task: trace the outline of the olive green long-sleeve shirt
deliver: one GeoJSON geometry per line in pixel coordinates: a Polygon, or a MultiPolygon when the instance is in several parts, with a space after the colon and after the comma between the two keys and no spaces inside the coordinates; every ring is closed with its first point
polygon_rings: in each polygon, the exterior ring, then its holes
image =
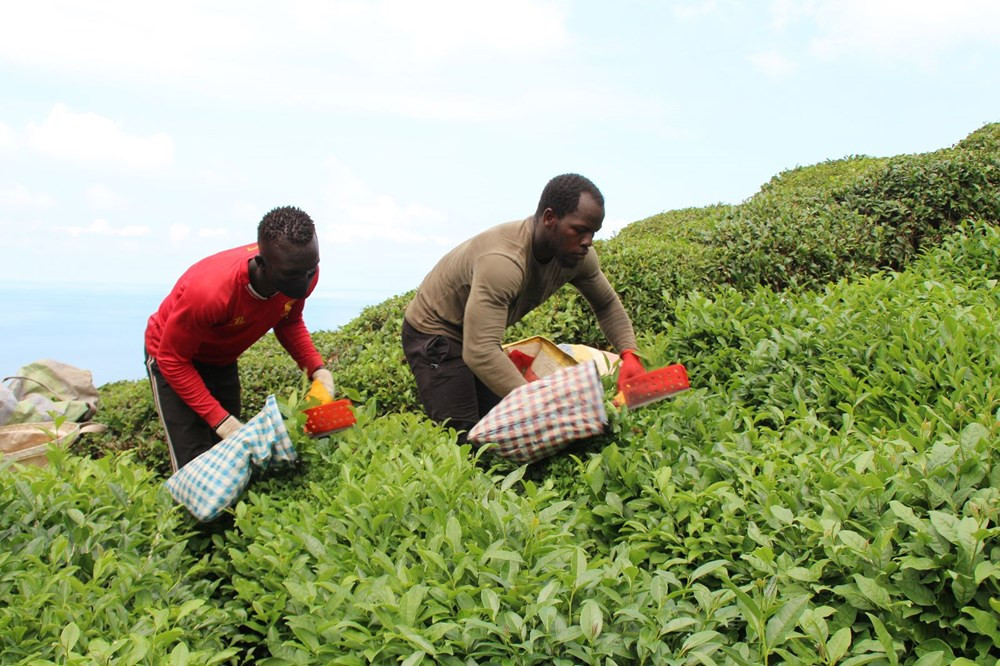
{"type": "Polygon", "coordinates": [[[516,323],[568,282],[578,289],[592,307],[602,330],[618,352],[637,348],[635,334],[631,322],[618,297],[600,267],[598,258],[593,249],[574,267],[566,269],[553,260],[543,264],[534,259],[532,248],[534,217],[493,227],[462,243],[443,257],[424,279],[405,313],[406,320],[417,330],[425,334],[442,335],[462,343],[464,362],[489,389],[501,397],[526,381],[503,352],[501,346],[506,327],[516,323]]]}

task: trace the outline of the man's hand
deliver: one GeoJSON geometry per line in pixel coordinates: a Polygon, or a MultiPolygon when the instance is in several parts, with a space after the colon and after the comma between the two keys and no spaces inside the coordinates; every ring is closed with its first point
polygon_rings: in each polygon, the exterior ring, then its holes
{"type": "Polygon", "coordinates": [[[323,386],[331,397],[335,394],[335,387],[332,373],[324,367],[320,367],[313,371],[311,379],[315,381],[319,381],[323,386]]]}
{"type": "Polygon", "coordinates": [[[626,382],[637,376],[646,373],[639,359],[634,350],[625,350],[620,354],[621,364],[619,369],[618,384],[619,391],[623,391],[626,382]]]}
{"type": "Polygon", "coordinates": [[[215,429],[215,433],[222,439],[225,440],[240,429],[243,425],[237,418],[232,415],[228,415],[215,429]]]}

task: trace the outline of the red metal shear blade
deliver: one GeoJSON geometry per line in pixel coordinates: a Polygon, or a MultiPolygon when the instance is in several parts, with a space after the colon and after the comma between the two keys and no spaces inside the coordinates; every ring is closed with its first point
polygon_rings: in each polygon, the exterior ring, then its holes
{"type": "Polygon", "coordinates": [[[336,431],[352,426],[357,422],[349,400],[343,399],[304,410],[307,418],[304,428],[312,437],[322,437],[336,431]]]}
{"type": "Polygon", "coordinates": [[[622,390],[626,405],[631,409],[637,408],[674,395],[690,388],[686,368],[681,364],[674,364],[639,375],[627,381],[622,390]]]}

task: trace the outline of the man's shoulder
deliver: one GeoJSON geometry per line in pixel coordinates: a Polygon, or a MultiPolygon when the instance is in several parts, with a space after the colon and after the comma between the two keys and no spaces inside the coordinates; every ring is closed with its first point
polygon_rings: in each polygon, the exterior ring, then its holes
{"type": "Polygon", "coordinates": [[[488,236],[500,238],[521,239],[530,225],[532,218],[525,218],[501,223],[487,229],[480,234],[480,236],[488,236]]]}
{"type": "Polygon", "coordinates": [[[189,281],[199,281],[206,277],[216,280],[219,275],[226,274],[239,275],[248,273],[248,261],[257,255],[257,244],[251,245],[243,245],[221,251],[203,258],[195,263],[185,272],[183,279],[189,281]]]}
{"type": "Polygon", "coordinates": [[[257,254],[257,245],[253,244],[227,249],[204,258],[192,265],[179,280],[175,288],[183,291],[185,296],[204,302],[211,301],[228,301],[237,290],[244,288],[249,279],[248,261],[257,254]]]}
{"type": "Polygon", "coordinates": [[[517,220],[497,225],[486,230],[471,239],[472,243],[477,249],[476,253],[480,256],[489,255],[501,255],[507,257],[516,263],[522,264],[527,257],[530,243],[530,228],[527,220],[517,220]]]}
{"type": "Polygon", "coordinates": [[[195,266],[203,265],[208,266],[238,266],[244,261],[248,261],[258,254],[258,246],[255,242],[251,244],[241,245],[220,251],[206,257],[195,264],[195,266]]]}

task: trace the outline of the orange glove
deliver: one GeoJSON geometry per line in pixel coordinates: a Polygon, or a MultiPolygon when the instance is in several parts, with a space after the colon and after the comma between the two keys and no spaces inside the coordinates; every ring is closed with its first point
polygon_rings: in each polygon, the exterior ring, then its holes
{"type": "Polygon", "coordinates": [[[637,376],[646,373],[639,359],[634,350],[625,350],[620,354],[621,364],[619,369],[618,382],[618,387],[619,391],[623,391],[626,382],[637,376]]]}

